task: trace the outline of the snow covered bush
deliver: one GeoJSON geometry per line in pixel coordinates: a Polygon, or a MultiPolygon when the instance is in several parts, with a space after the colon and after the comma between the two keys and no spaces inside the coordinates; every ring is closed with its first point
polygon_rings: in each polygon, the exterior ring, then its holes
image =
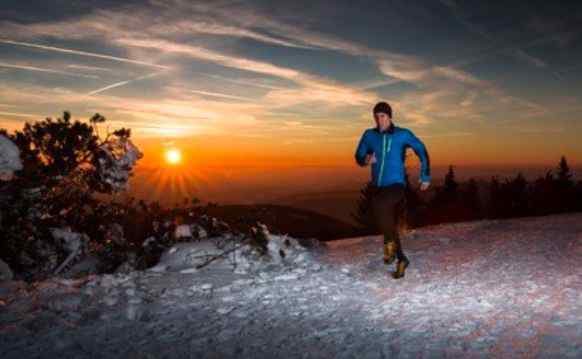
{"type": "Polygon", "coordinates": [[[23,128],[12,133],[0,128],[0,175],[4,177],[18,171],[11,182],[0,182],[0,238],[0,252],[4,260],[17,271],[31,273],[40,273],[39,267],[46,267],[41,272],[46,273],[56,270],[55,263],[61,263],[70,252],[66,247],[66,241],[57,240],[50,231],[51,227],[71,227],[73,232],[82,232],[94,242],[104,238],[98,229],[100,224],[106,224],[101,200],[95,194],[111,194],[126,189],[129,178],[136,163],[143,155],[130,139],[131,133],[129,129],[122,128],[102,136],[99,132],[99,126],[107,120],[97,113],[87,121],[73,120],[69,112],[64,112],[62,117],[55,119],[49,118],[24,124],[23,128]]]}
{"type": "Polygon", "coordinates": [[[14,172],[22,169],[22,163],[20,159],[20,152],[17,146],[11,141],[6,137],[0,134],[0,180],[8,180],[13,176],[14,172]]]}
{"type": "Polygon", "coordinates": [[[131,172],[137,161],[144,156],[135,145],[130,140],[128,135],[121,135],[118,132],[118,136],[109,139],[99,146],[99,149],[95,158],[95,165],[98,177],[103,184],[107,184],[110,188],[112,192],[118,192],[127,189],[127,185],[131,172]]]}

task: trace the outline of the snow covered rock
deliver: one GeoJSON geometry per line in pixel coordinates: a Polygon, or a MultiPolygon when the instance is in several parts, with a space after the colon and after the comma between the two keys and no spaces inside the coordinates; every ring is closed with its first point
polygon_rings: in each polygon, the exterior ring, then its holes
{"type": "Polygon", "coordinates": [[[154,268],[162,268],[169,271],[178,271],[185,274],[196,272],[198,268],[209,267],[233,270],[236,274],[247,274],[251,272],[259,272],[280,269],[286,267],[304,267],[309,265],[311,256],[307,248],[301,245],[297,239],[284,235],[271,235],[265,225],[259,225],[252,236],[241,239],[228,233],[222,236],[212,237],[195,242],[181,243],[175,245],[163,253],[158,265],[154,268]]]}
{"type": "Polygon", "coordinates": [[[155,267],[164,267],[168,270],[174,271],[178,271],[196,267],[205,263],[211,258],[218,256],[223,254],[224,250],[217,247],[215,241],[207,240],[206,241],[182,243],[176,244],[163,253],[157,266],[155,267]]]}
{"type": "Polygon", "coordinates": [[[64,278],[75,278],[80,277],[91,274],[97,274],[101,265],[102,265],[101,261],[95,256],[89,256],[82,259],[77,263],[73,265],[70,269],[63,273],[64,278]]]}
{"type": "Polygon", "coordinates": [[[0,281],[5,281],[12,280],[13,278],[13,273],[7,263],[0,259],[0,281]]]}
{"type": "Polygon", "coordinates": [[[73,259],[82,253],[89,240],[88,236],[84,234],[73,232],[68,229],[55,228],[51,228],[51,233],[53,237],[56,241],[60,242],[63,247],[69,254],[69,255],[61,265],[56,269],[54,273],[57,274],[59,273],[70,264],[73,259]]]}
{"type": "Polygon", "coordinates": [[[22,170],[22,163],[20,159],[20,152],[17,146],[10,140],[6,137],[0,134],[0,180],[10,180],[12,177],[15,171],[22,170]]]}
{"type": "Polygon", "coordinates": [[[190,225],[184,224],[180,225],[178,225],[175,230],[175,238],[178,239],[189,239],[193,238],[193,237],[190,225]]]}

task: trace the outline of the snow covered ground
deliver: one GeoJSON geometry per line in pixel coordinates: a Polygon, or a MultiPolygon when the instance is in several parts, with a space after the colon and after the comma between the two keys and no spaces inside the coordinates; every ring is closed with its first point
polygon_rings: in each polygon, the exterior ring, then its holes
{"type": "Polygon", "coordinates": [[[31,289],[18,282],[3,283],[0,288],[0,358],[381,358],[431,358],[448,357],[545,358],[582,357],[582,278],[579,274],[582,256],[582,217],[581,213],[538,217],[438,225],[413,231],[403,238],[404,251],[411,261],[404,278],[392,279],[389,272],[395,268],[382,263],[381,236],[355,238],[327,243],[325,249],[314,252],[315,259],[302,264],[253,276],[249,274],[235,274],[224,268],[169,272],[163,269],[90,277],[78,281],[54,280],[37,283],[31,289]]]}

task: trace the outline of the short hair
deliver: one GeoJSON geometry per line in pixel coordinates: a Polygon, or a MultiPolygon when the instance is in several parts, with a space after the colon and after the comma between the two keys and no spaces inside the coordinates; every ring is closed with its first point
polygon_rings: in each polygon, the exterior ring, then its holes
{"type": "Polygon", "coordinates": [[[375,114],[381,112],[387,113],[389,117],[392,118],[392,109],[390,105],[386,102],[382,101],[376,104],[373,109],[373,114],[375,114]]]}

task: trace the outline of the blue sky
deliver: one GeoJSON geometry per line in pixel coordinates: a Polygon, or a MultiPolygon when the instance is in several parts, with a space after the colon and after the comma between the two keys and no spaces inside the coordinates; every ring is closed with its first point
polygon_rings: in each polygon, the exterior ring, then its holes
{"type": "Polygon", "coordinates": [[[582,153],[577,137],[580,132],[582,33],[582,4],[569,1],[532,1],[510,2],[436,0],[432,1],[129,1],[120,6],[118,1],[3,1],[0,7],[0,127],[19,128],[24,121],[57,115],[66,108],[82,119],[98,111],[108,118],[113,126],[130,126],[137,138],[180,137],[235,138],[239,141],[253,141],[255,150],[279,144],[304,147],[307,158],[312,150],[336,155],[339,161],[350,155],[364,128],[373,126],[371,107],[381,99],[393,104],[395,123],[414,130],[444,162],[538,161],[557,162],[558,155],[582,153]],[[501,159],[505,150],[523,150],[501,159]],[[230,131],[234,122],[241,131],[230,131]]]}

